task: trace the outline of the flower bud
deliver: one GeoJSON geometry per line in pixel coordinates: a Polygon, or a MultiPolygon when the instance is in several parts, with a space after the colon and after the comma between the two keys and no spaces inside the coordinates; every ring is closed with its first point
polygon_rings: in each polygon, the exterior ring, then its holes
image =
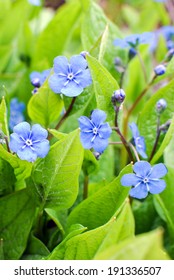
{"type": "Polygon", "coordinates": [[[33,89],[32,92],[33,95],[37,93],[38,92],[38,88],[37,87],[33,89]]]}
{"type": "Polygon", "coordinates": [[[40,79],[39,78],[35,78],[31,80],[31,84],[35,87],[39,88],[41,86],[40,81],[40,79]]]}
{"type": "Polygon", "coordinates": [[[85,51],[83,51],[79,54],[82,55],[86,60],[86,56],[89,55],[89,52],[85,51]]]}
{"type": "Polygon", "coordinates": [[[133,57],[136,57],[134,56],[138,53],[137,52],[135,48],[130,48],[129,51],[128,56],[130,61],[133,57]]]}
{"type": "Polygon", "coordinates": [[[114,106],[118,106],[116,105],[120,106],[121,102],[122,104],[124,100],[126,95],[125,94],[124,90],[123,89],[119,89],[113,92],[115,93],[113,94],[111,100],[114,106]]]}
{"type": "Polygon", "coordinates": [[[171,48],[166,55],[165,59],[166,61],[170,61],[174,55],[174,48],[171,48]]]}
{"type": "Polygon", "coordinates": [[[157,113],[161,114],[166,108],[167,107],[167,103],[165,99],[161,99],[157,101],[159,102],[156,103],[156,109],[157,113]]]}
{"type": "Polygon", "coordinates": [[[166,71],[166,67],[162,64],[159,65],[154,68],[155,75],[156,74],[158,76],[163,75],[166,71]]]}

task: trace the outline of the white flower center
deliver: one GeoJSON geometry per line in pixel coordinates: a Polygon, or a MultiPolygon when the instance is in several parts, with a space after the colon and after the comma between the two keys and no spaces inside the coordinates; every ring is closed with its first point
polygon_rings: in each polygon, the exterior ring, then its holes
{"type": "Polygon", "coordinates": [[[25,142],[26,145],[28,146],[32,146],[33,143],[32,142],[30,139],[27,139],[25,142]]]}
{"type": "Polygon", "coordinates": [[[143,180],[144,183],[148,183],[149,181],[149,180],[146,176],[143,180]]]}
{"type": "Polygon", "coordinates": [[[67,77],[70,81],[71,80],[74,78],[74,74],[73,73],[69,73],[67,77]]]}
{"type": "Polygon", "coordinates": [[[93,134],[97,135],[98,131],[98,128],[94,127],[93,130],[93,134]]]}

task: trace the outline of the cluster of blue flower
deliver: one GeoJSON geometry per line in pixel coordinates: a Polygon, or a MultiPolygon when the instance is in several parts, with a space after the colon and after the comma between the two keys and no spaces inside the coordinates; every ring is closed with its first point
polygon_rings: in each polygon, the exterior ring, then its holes
{"type": "MultiPolygon", "coordinates": [[[[38,88],[42,86],[47,79],[49,86],[54,93],[64,95],[70,97],[76,97],[82,93],[85,88],[91,85],[92,81],[90,71],[83,51],[81,54],[72,56],[69,61],[65,56],[59,56],[55,58],[53,68],[40,72],[35,71],[30,74],[30,81],[34,87],[33,94],[37,94],[38,88]]],[[[43,158],[48,154],[50,147],[49,141],[47,140],[48,132],[37,123],[31,127],[28,123],[24,121],[23,112],[25,108],[23,104],[16,99],[12,99],[10,105],[10,120],[9,125],[13,132],[10,136],[10,142],[9,146],[12,152],[16,153],[20,159],[34,162],[38,157],[43,158]],[[12,113],[17,111],[18,114],[12,113]]],[[[160,179],[168,172],[165,165],[161,163],[151,167],[150,163],[144,160],[140,160],[134,164],[133,169],[134,173],[124,175],[121,180],[122,186],[134,186],[130,191],[130,196],[140,199],[145,198],[149,193],[154,194],[162,192],[166,186],[165,181],[160,179]]],[[[85,149],[92,149],[101,155],[109,144],[108,140],[111,135],[112,131],[109,123],[105,122],[107,116],[102,110],[96,109],[91,112],[91,117],[81,116],[78,120],[79,122],[81,143],[85,149]]],[[[114,45],[121,48],[128,48],[132,59],[132,54],[136,55],[139,44],[148,44],[154,47],[154,41],[157,37],[151,32],[146,32],[142,34],[135,34],[128,36],[123,39],[118,38],[114,41],[114,45]]],[[[130,142],[132,142],[136,151],[143,159],[147,159],[145,140],[140,134],[137,125],[134,123],[129,124],[132,134],[132,138],[130,142]]],[[[118,89],[113,94],[111,100],[117,115],[125,98],[125,93],[123,89],[118,89]]],[[[173,28],[168,26],[160,29],[158,33],[163,34],[166,40],[168,49],[174,48],[174,43],[172,39],[174,32],[173,28]]],[[[162,99],[157,102],[156,107],[157,113],[161,114],[167,106],[165,99],[162,99]]],[[[156,75],[163,75],[166,70],[165,65],[161,64],[156,66],[154,70],[156,75]]],[[[40,5],[40,1],[30,1],[29,2],[34,5],[40,5]]],[[[117,125],[114,130],[118,131],[117,125]]],[[[122,138],[121,132],[119,132],[122,138]]]]}

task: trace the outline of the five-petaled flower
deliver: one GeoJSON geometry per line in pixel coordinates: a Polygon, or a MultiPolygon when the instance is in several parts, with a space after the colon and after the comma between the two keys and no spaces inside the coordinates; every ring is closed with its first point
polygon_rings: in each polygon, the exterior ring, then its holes
{"type": "Polygon", "coordinates": [[[33,162],[38,158],[36,157],[44,158],[47,154],[50,148],[49,141],[45,138],[47,138],[48,134],[47,130],[43,128],[38,124],[33,125],[30,129],[30,124],[26,122],[21,122],[21,123],[17,125],[13,128],[13,132],[15,132],[10,135],[10,141],[9,146],[12,151],[16,153],[20,159],[30,161],[28,162],[33,162]]]}
{"type": "Polygon", "coordinates": [[[83,55],[75,55],[70,58],[70,62],[65,56],[59,56],[54,59],[54,65],[53,69],[54,71],[53,75],[50,76],[49,81],[49,85],[53,92],[61,94],[61,93],[65,95],[66,96],[73,97],[77,96],[82,93],[83,89],[88,86],[92,83],[90,72],[88,68],[87,62],[83,55]]]}
{"type": "Polygon", "coordinates": [[[112,131],[108,123],[102,123],[106,120],[106,115],[104,111],[98,109],[94,110],[93,110],[90,118],[85,117],[87,116],[82,116],[78,119],[81,132],[80,137],[82,144],[85,149],[89,149],[93,148],[97,152],[101,153],[105,150],[108,145],[108,139],[111,135],[112,131]]]}
{"type": "Polygon", "coordinates": [[[135,123],[131,123],[130,125],[129,123],[129,126],[132,132],[133,138],[134,143],[137,151],[140,156],[141,154],[142,158],[147,158],[146,152],[145,154],[146,148],[144,138],[143,136],[140,136],[137,125],[135,123]]]}
{"type": "Polygon", "coordinates": [[[168,171],[165,165],[161,163],[157,164],[152,167],[151,166],[147,161],[139,161],[134,164],[133,169],[135,173],[125,174],[121,179],[121,184],[126,187],[130,186],[134,186],[135,187],[130,190],[130,196],[140,199],[147,197],[149,191],[152,194],[156,194],[160,193],[165,189],[166,185],[165,181],[160,179],[162,177],[166,175],[168,171]]]}

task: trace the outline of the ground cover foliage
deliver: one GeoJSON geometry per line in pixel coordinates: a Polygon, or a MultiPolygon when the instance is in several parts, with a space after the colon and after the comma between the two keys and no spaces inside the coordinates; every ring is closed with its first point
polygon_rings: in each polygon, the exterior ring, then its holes
{"type": "Polygon", "coordinates": [[[51,1],[0,0],[0,151],[0,259],[65,260],[104,260],[108,259],[121,260],[165,260],[174,259],[174,188],[173,184],[174,168],[174,78],[174,29],[172,25],[174,21],[174,1],[131,0],[105,1],[80,0],[58,1],[57,9],[53,9],[51,1]]]}

